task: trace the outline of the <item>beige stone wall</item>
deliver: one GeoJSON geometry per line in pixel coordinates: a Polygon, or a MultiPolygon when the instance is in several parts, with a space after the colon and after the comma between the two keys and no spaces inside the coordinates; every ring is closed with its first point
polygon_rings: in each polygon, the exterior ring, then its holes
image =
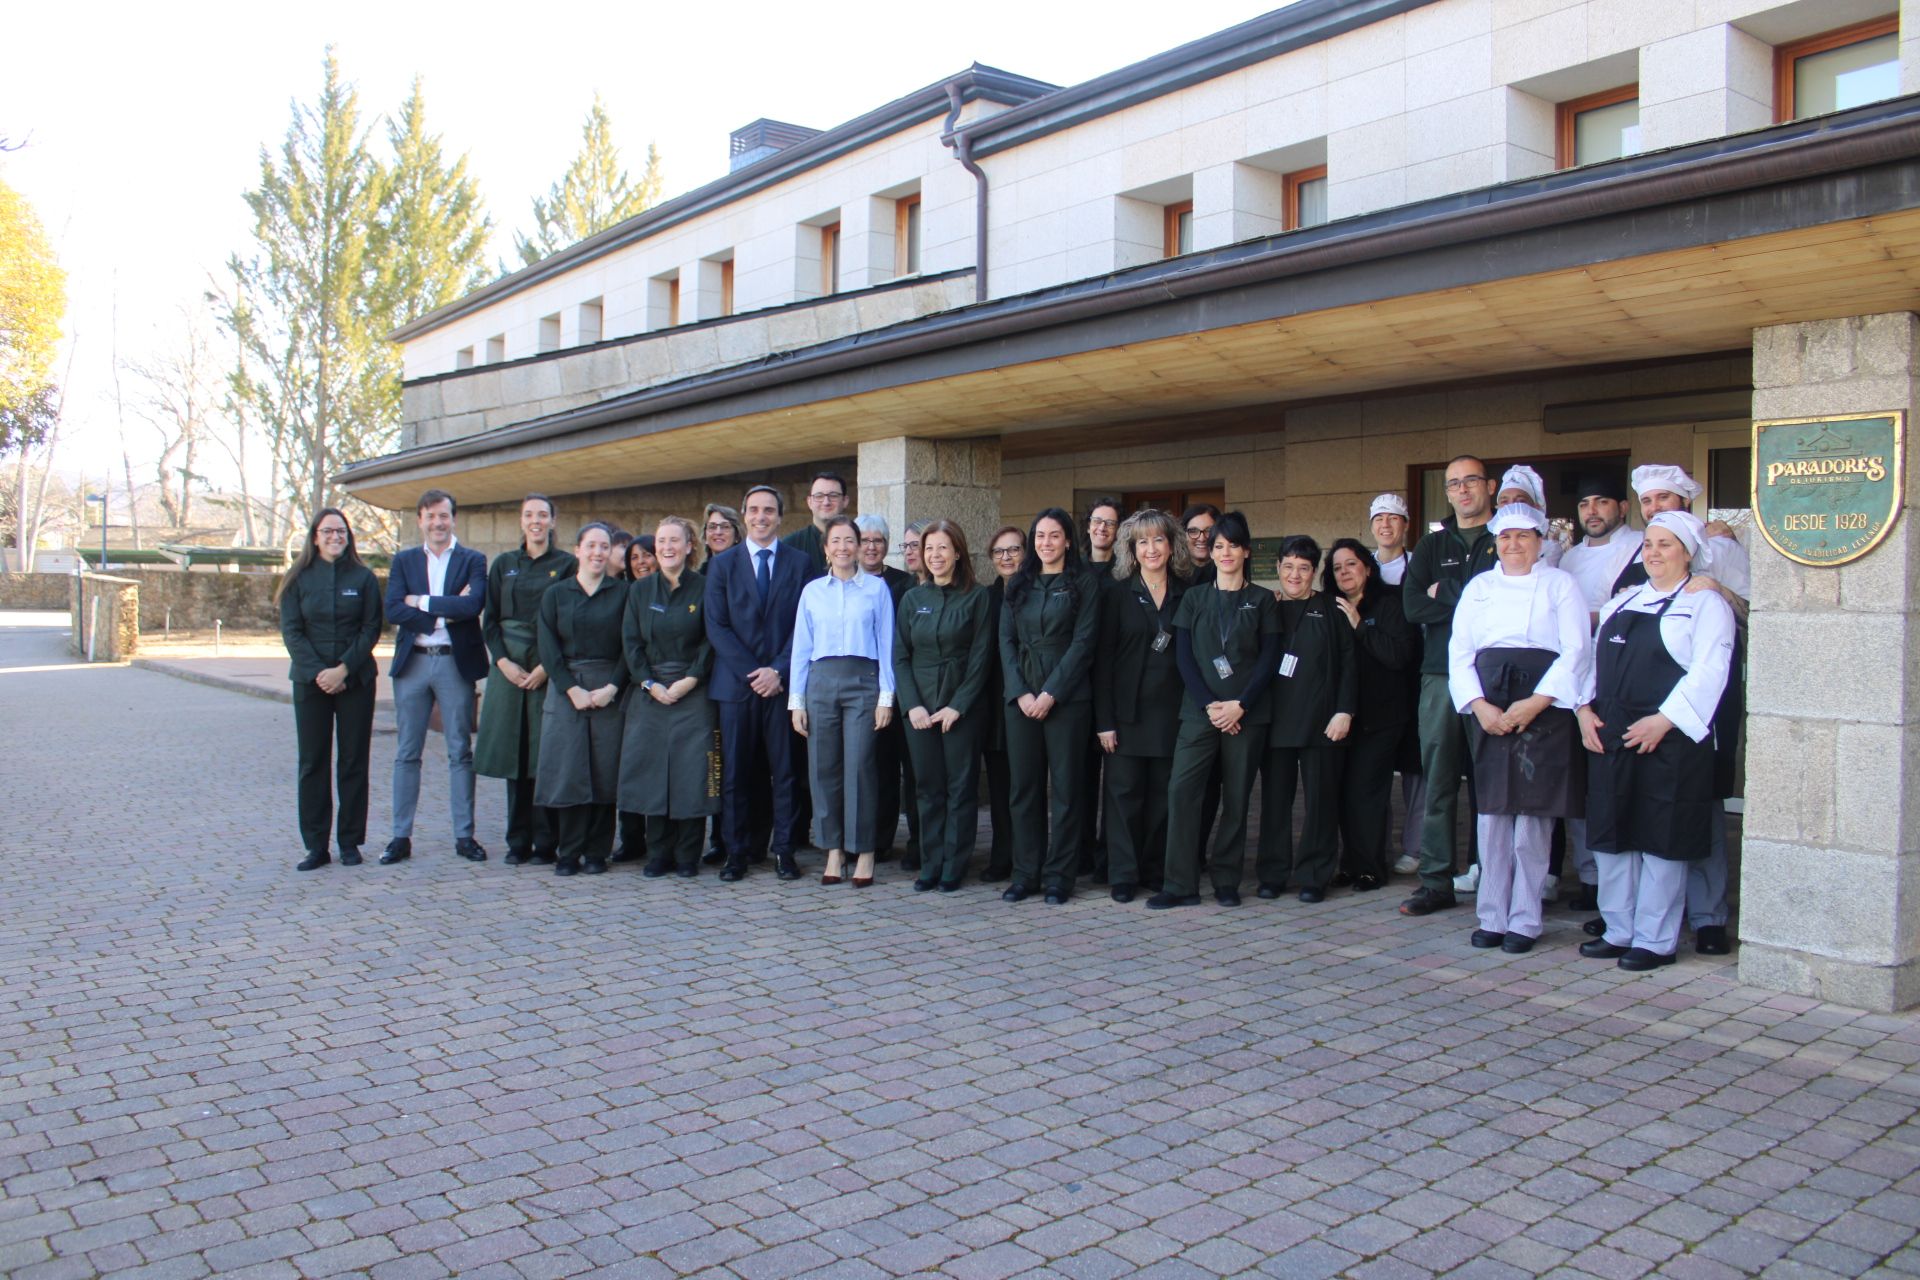
{"type": "Polygon", "coordinates": [[[125,661],[137,653],[139,640],[139,583],[128,578],[88,573],[79,576],[79,587],[72,594],[70,650],[78,657],[87,658],[91,641],[91,660],[101,662],[125,661]]]}
{"type": "MultiPolygon", "coordinates": [[[[1920,707],[1919,535],[1914,512],[1920,472],[1909,438],[1903,513],[1884,543],[1861,560],[1837,569],[1797,565],[1756,537],[1751,548],[1754,590],[1748,679],[1747,794],[1742,860],[1740,977],[1744,981],[1860,1007],[1886,1010],[1920,1003],[1920,707]]],[[[1754,416],[1774,418],[1915,409],[1920,363],[1920,319],[1906,313],[1832,320],[1758,330],[1754,340],[1754,416]]]]}
{"type": "MultiPolygon", "coordinates": [[[[986,541],[1000,525],[1003,480],[1001,444],[998,438],[935,441],[903,437],[861,444],[858,457],[858,511],[884,516],[896,546],[906,525],[919,520],[947,519],[959,524],[967,539],[977,576],[991,572],[986,541]]],[[[901,559],[896,551],[888,558],[898,566],[901,559]]]]}
{"type": "Polygon", "coordinates": [[[0,608],[31,610],[62,610],[70,608],[72,584],[71,574],[0,572],[0,608]]]}

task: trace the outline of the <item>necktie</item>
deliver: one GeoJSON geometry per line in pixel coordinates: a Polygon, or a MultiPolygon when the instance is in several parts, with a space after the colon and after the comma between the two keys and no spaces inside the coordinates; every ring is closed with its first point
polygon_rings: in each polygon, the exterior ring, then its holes
{"type": "Polygon", "coordinates": [[[771,549],[760,549],[755,552],[756,560],[756,584],[760,597],[764,601],[768,593],[770,582],[770,561],[772,553],[771,549]]]}

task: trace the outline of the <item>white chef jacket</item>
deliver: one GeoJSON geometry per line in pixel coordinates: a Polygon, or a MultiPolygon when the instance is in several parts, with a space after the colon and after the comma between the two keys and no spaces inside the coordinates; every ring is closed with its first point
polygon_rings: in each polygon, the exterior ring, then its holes
{"type": "Polygon", "coordinates": [[[1644,540],[1643,532],[1623,523],[1598,544],[1585,537],[1566,552],[1558,567],[1572,575],[1579,582],[1591,613],[1599,613],[1611,597],[1613,584],[1627,565],[1635,559],[1644,540]]]}
{"type": "MultiPolygon", "coordinates": [[[[1695,742],[1705,742],[1711,734],[1711,723],[1725,688],[1732,658],[1736,625],[1732,608],[1718,592],[1709,590],[1687,591],[1685,582],[1677,589],[1681,594],[1660,618],[1660,638],[1668,653],[1687,672],[1658,710],[1695,742]]],[[[1606,605],[1601,620],[1602,628],[1619,611],[1655,614],[1674,592],[1660,592],[1648,582],[1624,592],[1606,605]]],[[[1583,701],[1590,703],[1597,693],[1597,668],[1590,667],[1583,701]]]]}
{"type": "Polygon", "coordinates": [[[1457,710],[1463,712],[1485,693],[1473,660],[1479,651],[1490,648],[1528,648],[1550,650],[1559,655],[1537,683],[1536,692],[1551,697],[1555,706],[1571,710],[1578,706],[1591,681],[1592,644],[1588,621],[1589,611],[1578,584],[1568,573],[1537,562],[1527,575],[1508,575],[1500,563],[1471,579],[1463,589],[1454,617],[1449,645],[1449,691],[1457,710]]]}

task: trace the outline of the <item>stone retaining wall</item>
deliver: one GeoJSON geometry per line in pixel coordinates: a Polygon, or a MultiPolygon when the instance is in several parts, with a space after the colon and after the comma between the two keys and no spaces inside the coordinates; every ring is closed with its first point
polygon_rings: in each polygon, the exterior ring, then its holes
{"type": "Polygon", "coordinates": [[[140,584],[129,578],[88,573],[78,576],[78,589],[72,592],[70,612],[71,628],[70,648],[75,655],[99,662],[127,661],[138,652],[140,584]]]}
{"type": "Polygon", "coordinates": [[[0,574],[0,609],[47,610],[68,610],[71,606],[72,578],[70,574],[5,572],[0,574]]]}

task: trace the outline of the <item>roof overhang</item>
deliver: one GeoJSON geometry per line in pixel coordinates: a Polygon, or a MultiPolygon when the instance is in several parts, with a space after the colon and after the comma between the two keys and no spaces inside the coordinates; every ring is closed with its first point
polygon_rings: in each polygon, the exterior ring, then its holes
{"type": "Polygon", "coordinates": [[[506,501],[531,487],[564,492],[676,480],[850,454],[861,441],[900,435],[1006,437],[1560,368],[1747,348],[1757,325],[1920,306],[1920,96],[1690,147],[1476,191],[963,309],[614,398],[558,415],[352,465],[340,477],[359,498],[403,508],[427,482],[448,486],[467,502],[506,501]]]}

